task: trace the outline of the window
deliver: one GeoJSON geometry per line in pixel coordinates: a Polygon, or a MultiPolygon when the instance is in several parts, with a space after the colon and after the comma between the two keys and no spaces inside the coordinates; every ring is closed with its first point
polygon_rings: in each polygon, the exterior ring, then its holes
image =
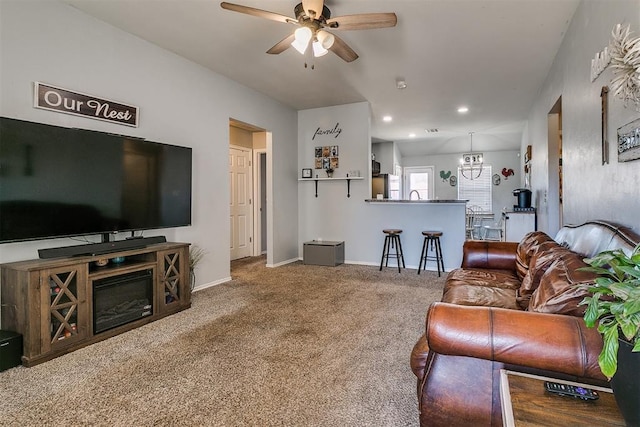
{"type": "Polygon", "coordinates": [[[429,200],[434,198],[434,166],[428,166],[426,167],[404,167],[405,196],[406,199],[414,199],[429,200]]]}
{"type": "MultiPolygon", "coordinates": [[[[461,173],[461,167],[458,167],[458,199],[468,200],[468,205],[475,205],[480,207],[483,212],[492,212],[492,166],[484,165],[481,175],[476,178],[474,173],[474,179],[472,180],[463,177],[461,173]]],[[[464,173],[469,176],[468,170],[464,173]]]]}

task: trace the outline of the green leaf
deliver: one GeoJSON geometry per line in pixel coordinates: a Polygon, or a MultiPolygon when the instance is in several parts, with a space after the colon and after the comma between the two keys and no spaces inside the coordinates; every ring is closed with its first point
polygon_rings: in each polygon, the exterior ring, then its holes
{"type": "Polygon", "coordinates": [[[638,328],[638,324],[633,322],[633,319],[626,318],[619,321],[620,325],[619,325],[622,332],[624,336],[631,343],[637,332],[638,328]]]}
{"type": "Polygon", "coordinates": [[[624,273],[637,279],[640,279],[640,269],[639,269],[635,266],[621,266],[620,268],[624,273]]]}
{"type": "Polygon", "coordinates": [[[610,289],[615,296],[620,299],[626,301],[633,290],[633,287],[629,287],[629,286],[623,283],[621,283],[611,284],[610,289]]]}
{"type": "Polygon", "coordinates": [[[595,293],[588,303],[588,306],[585,312],[584,317],[585,322],[588,327],[593,328],[599,316],[598,313],[598,302],[601,295],[600,293],[595,293]]]}
{"type": "Polygon", "coordinates": [[[638,293],[634,292],[630,296],[624,305],[624,311],[626,316],[631,316],[640,312],[640,296],[636,295],[638,293]]]}
{"type": "Polygon", "coordinates": [[[618,329],[615,324],[605,328],[602,330],[604,343],[602,351],[599,356],[598,362],[602,372],[609,380],[614,375],[617,370],[617,354],[619,346],[618,339],[618,329]]]}

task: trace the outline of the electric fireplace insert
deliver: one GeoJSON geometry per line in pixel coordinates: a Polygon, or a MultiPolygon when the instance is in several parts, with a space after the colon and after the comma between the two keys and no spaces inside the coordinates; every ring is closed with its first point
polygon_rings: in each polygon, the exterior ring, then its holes
{"type": "Polygon", "coordinates": [[[93,281],[93,325],[94,335],[134,321],[153,314],[153,269],[149,269],[93,281]]]}

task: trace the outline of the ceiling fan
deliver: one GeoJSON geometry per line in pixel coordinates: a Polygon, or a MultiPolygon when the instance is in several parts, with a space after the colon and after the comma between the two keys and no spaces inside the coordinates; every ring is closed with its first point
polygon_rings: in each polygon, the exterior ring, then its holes
{"type": "Polygon", "coordinates": [[[280,14],[246,6],[221,1],[221,7],[227,10],[243,13],[283,23],[293,24],[300,27],[293,33],[274,45],[267,53],[272,54],[279,54],[292,46],[303,55],[311,44],[315,57],[323,56],[330,50],[348,63],[358,59],[357,53],[339,37],[325,30],[359,30],[392,27],[396,25],[397,19],[395,13],[373,13],[350,15],[331,18],[331,12],[324,4],[324,0],[303,0],[294,9],[295,18],[288,17],[280,14]]]}

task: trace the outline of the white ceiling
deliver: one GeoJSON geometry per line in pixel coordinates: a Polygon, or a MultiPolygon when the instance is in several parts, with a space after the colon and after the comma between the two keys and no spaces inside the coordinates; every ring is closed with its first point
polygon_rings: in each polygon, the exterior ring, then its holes
{"type": "MultiPolygon", "coordinates": [[[[294,26],[222,9],[218,0],[62,0],[73,7],[202,65],[299,110],[368,101],[372,109],[372,135],[376,140],[397,141],[403,155],[458,153],[469,150],[469,132],[473,131],[474,152],[518,149],[527,114],[547,74],[579,0],[406,0],[384,1],[356,0],[324,0],[334,16],[378,12],[395,12],[398,18],[397,27],[371,30],[335,32],[359,54],[360,58],[348,64],[333,54],[310,60],[291,48],[279,55],[265,54],[267,50],[295,30],[294,26]],[[404,79],[408,87],[402,90],[396,88],[396,79],[404,79]],[[463,105],[470,109],[464,116],[455,111],[463,105]],[[304,68],[305,60],[314,63],[315,69],[304,68]],[[383,115],[392,115],[393,122],[382,122],[383,115]],[[427,134],[424,129],[439,128],[437,133],[427,134]]],[[[298,0],[237,0],[236,3],[294,17],[293,9],[298,0]]]]}

